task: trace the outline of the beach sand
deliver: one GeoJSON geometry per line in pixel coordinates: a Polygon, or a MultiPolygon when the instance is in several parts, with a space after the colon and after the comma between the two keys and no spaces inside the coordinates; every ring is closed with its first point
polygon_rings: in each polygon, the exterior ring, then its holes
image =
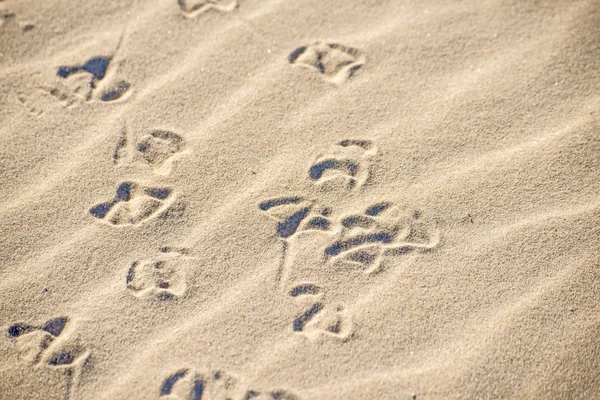
{"type": "Polygon", "coordinates": [[[3,0],[0,7],[0,399],[298,399],[600,399],[600,1],[570,1],[314,0],[193,0],[65,1],[3,0]]]}

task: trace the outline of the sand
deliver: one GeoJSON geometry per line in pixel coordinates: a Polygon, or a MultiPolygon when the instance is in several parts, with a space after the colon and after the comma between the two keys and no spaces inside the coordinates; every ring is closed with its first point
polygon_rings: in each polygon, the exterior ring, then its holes
{"type": "Polygon", "coordinates": [[[600,4],[597,0],[533,1],[220,0],[38,1],[3,0],[0,4],[0,383],[0,399],[600,399],[600,4]]]}

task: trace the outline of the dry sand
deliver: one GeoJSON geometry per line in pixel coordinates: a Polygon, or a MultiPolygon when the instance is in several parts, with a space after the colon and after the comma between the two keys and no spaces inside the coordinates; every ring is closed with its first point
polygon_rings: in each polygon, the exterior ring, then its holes
{"type": "Polygon", "coordinates": [[[191,0],[67,1],[0,0],[0,354],[0,399],[8,399],[548,399],[600,399],[600,1],[560,1],[376,1],[191,0]]]}

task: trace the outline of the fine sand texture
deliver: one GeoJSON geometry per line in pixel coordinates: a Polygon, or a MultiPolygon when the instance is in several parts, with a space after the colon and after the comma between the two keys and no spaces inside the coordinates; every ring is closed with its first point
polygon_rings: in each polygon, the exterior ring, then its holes
{"type": "Polygon", "coordinates": [[[600,399],[600,0],[0,0],[0,399],[308,400],[313,399],[600,399]]]}

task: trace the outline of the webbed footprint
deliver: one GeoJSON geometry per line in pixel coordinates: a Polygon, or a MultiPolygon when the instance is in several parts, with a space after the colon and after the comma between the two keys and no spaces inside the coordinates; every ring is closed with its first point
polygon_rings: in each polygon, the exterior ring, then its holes
{"type": "Polygon", "coordinates": [[[279,389],[264,390],[260,391],[250,387],[246,384],[238,377],[226,371],[217,370],[215,371],[197,371],[189,368],[185,368],[177,371],[166,378],[159,387],[159,397],[175,400],[270,400],[298,400],[301,398],[287,390],[279,389]]]}
{"type": "Polygon", "coordinates": [[[367,207],[363,213],[344,216],[339,222],[340,229],[335,241],[329,244],[324,251],[329,263],[340,263],[361,268],[368,274],[380,272],[382,268],[382,263],[384,255],[400,255],[416,251],[431,251],[439,245],[440,237],[439,231],[429,222],[420,221],[420,213],[416,212],[402,214],[399,209],[388,202],[380,202],[367,207]]]}
{"type": "Polygon", "coordinates": [[[293,332],[302,334],[308,338],[313,340],[321,336],[329,337],[344,341],[351,337],[352,331],[351,321],[344,307],[342,306],[326,306],[321,303],[315,303],[307,309],[293,321],[293,332]]]}
{"type": "MultiPolygon", "coordinates": [[[[63,79],[64,85],[68,87],[68,91],[63,90],[61,96],[76,96],[83,100],[89,101],[96,98],[104,102],[110,102],[122,98],[129,92],[131,85],[129,82],[121,80],[115,83],[110,84],[113,79],[107,78],[108,84],[103,83],[110,65],[114,64],[114,56],[97,56],[89,59],[85,63],[74,65],[65,65],[58,68],[57,72],[57,76],[63,79]]],[[[59,89],[52,89],[51,93],[58,90],[59,89]]],[[[123,61],[116,63],[122,65],[123,61]]],[[[111,76],[115,75],[114,71],[111,76]]]]}
{"type": "Polygon", "coordinates": [[[205,372],[195,371],[188,369],[182,369],[167,377],[160,386],[159,395],[174,399],[190,399],[194,400],[217,399],[241,399],[244,394],[244,389],[240,383],[239,378],[225,371],[217,371],[205,372]]]}
{"type": "Polygon", "coordinates": [[[292,239],[298,234],[304,231],[325,231],[329,230],[331,223],[328,217],[330,216],[331,210],[327,208],[318,206],[314,201],[308,200],[298,196],[292,196],[288,197],[282,197],[265,200],[258,205],[259,209],[277,222],[276,229],[277,236],[284,240],[288,239],[292,239]]]}
{"type": "Polygon", "coordinates": [[[162,164],[174,155],[182,150],[184,145],[183,140],[180,136],[172,132],[163,130],[154,130],[139,141],[137,145],[137,150],[141,159],[151,166],[155,167],[162,164]]]}
{"type": "Polygon", "coordinates": [[[187,288],[185,277],[185,271],[191,258],[185,256],[190,253],[184,248],[179,248],[163,247],[161,250],[162,254],[158,255],[151,259],[140,261],[134,261],[131,265],[126,276],[126,286],[137,298],[148,298],[155,297],[161,300],[168,300],[183,296],[187,288]]]}
{"type": "Polygon", "coordinates": [[[285,290],[290,274],[293,270],[293,265],[294,257],[290,256],[290,252],[294,252],[297,239],[302,233],[315,232],[329,233],[331,224],[330,218],[331,210],[325,207],[321,207],[313,201],[307,200],[298,196],[292,196],[288,197],[282,197],[265,200],[258,205],[259,209],[272,219],[276,221],[276,234],[283,242],[282,256],[277,273],[276,280],[281,289],[285,290]]]}
{"type": "Polygon", "coordinates": [[[89,58],[85,63],[78,65],[62,66],[57,69],[57,76],[65,80],[65,82],[74,94],[86,100],[91,100],[93,91],[96,87],[99,81],[103,79],[111,59],[111,57],[103,56],[89,58]]]}
{"type": "Polygon", "coordinates": [[[292,331],[313,340],[321,336],[328,337],[344,341],[348,339],[352,336],[352,325],[351,320],[344,306],[327,304],[323,299],[322,289],[316,285],[308,283],[304,283],[293,287],[289,293],[304,310],[294,320],[292,324],[292,331]]]}
{"type": "Polygon", "coordinates": [[[302,46],[293,51],[289,56],[288,59],[291,64],[301,65],[318,71],[323,77],[327,81],[339,84],[344,82],[355,74],[365,63],[365,56],[357,49],[334,43],[321,42],[319,41],[307,46],[302,46]]]}
{"type": "Polygon", "coordinates": [[[180,135],[168,130],[162,130],[156,129],[139,138],[135,135],[131,133],[124,127],[120,138],[113,154],[113,162],[118,165],[125,164],[137,163],[151,168],[153,172],[162,175],[167,175],[171,170],[173,162],[179,156],[187,153],[184,139],[180,135]]]}
{"type": "Polygon", "coordinates": [[[61,333],[68,322],[68,318],[64,317],[59,317],[49,320],[41,325],[33,325],[22,323],[17,323],[10,326],[7,331],[8,337],[16,342],[21,355],[24,359],[32,363],[37,363],[44,352],[49,346],[61,333]]]}
{"type": "Polygon", "coordinates": [[[210,10],[214,10],[222,12],[228,12],[234,10],[238,5],[238,0],[177,0],[179,7],[186,17],[191,18],[195,17],[210,10]]]}
{"type": "Polygon", "coordinates": [[[115,195],[113,199],[106,202],[97,204],[89,210],[90,214],[96,218],[101,222],[113,226],[117,226],[138,225],[158,216],[167,210],[174,200],[175,196],[172,189],[164,187],[156,188],[143,186],[134,182],[123,182],[118,187],[115,195]]]}
{"type": "Polygon", "coordinates": [[[16,345],[23,359],[34,368],[48,368],[66,371],[67,382],[65,399],[69,399],[73,397],[78,385],[83,366],[87,361],[91,351],[77,339],[73,333],[73,327],[68,317],[58,317],[50,320],[40,325],[34,325],[22,323],[13,324],[7,329],[8,336],[16,345]],[[62,334],[65,329],[69,329],[69,335],[62,334]]]}

